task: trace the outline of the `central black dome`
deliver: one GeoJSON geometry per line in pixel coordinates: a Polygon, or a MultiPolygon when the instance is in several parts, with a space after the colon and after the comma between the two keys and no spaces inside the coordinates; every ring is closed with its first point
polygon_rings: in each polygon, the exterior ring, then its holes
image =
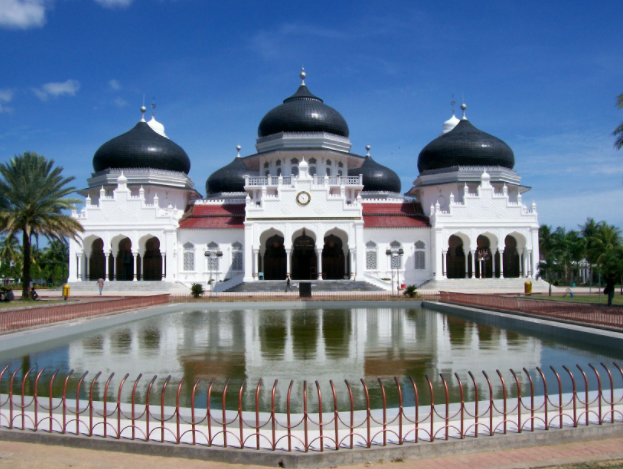
{"type": "Polygon", "coordinates": [[[512,169],[514,165],[514,154],[511,148],[503,141],[496,137],[482,131],[473,126],[468,120],[463,119],[450,131],[442,135],[431,142],[420,152],[418,160],[418,169],[420,173],[427,170],[446,168],[454,166],[500,166],[512,169]]]}
{"type": "Polygon", "coordinates": [[[96,172],[112,168],[149,168],[181,172],[188,174],[191,166],[189,158],[185,151],[178,145],[169,139],[158,134],[145,121],[140,121],[129,131],[104,143],[96,152],[93,158],[93,167],[96,172]]]}
{"type": "Polygon", "coordinates": [[[282,132],[327,132],[345,137],[349,137],[349,129],[345,120],[338,111],[323,103],[323,100],[313,95],[303,83],[298,89],[295,94],[284,100],[282,104],[274,108],[265,115],[258,127],[258,137],[264,137],[282,132]]]}
{"type": "Polygon", "coordinates": [[[389,192],[400,193],[401,189],[401,181],[397,174],[392,170],[387,167],[380,164],[373,160],[371,156],[367,155],[361,167],[349,170],[349,176],[357,176],[361,174],[363,178],[364,192],[389,192]]]}

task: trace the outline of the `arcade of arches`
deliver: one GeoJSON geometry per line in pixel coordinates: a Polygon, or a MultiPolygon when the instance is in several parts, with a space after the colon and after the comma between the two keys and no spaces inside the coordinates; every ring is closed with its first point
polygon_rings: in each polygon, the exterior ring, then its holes
{"type": "Polygon", "coordinates": [[[469,252],[469,247],[464,245],[463,239],[456,235],[451,235],[448,241],[448,251],[444,253],[445,259],[442,263],[445,268],[444,275],[448,278],[518,278],[528,275],[524,272],[527,253],[519,251],[517,239],[511,235],[506,236],[503,250],[497,249],[493,253],[490,239],[485,235],[478,236],[475,250],[469,252]]]}
{"type": "Polygon", "coordinates": [[[87,259],[87,270],[84,274],[85,279],[92,280],[103,278],[107,280],[128,281],[138,280],[149,281],[160,281],[166,277],[166,258],[160,251],[160,240],[154,236],[145,242],[145,249],[143,253],[134,255],[132,251],[132,241],[126,237],[113,245],[112,253],[105,255],[103,239],[98,238],[92,242],[90,254],[87,259]]]}
{"type": "Polygon", "coordinates": [[[259,272],[264,272],[260,279],[269,280],[284,280],[290,267],[291,279],[296,280],[314,280],[320,278],[327,280],[332,280],[348,278],[350,270],[350,261],[347,248],[341,238],[333,234],[325,235],[323,249],[317,247],[315,239],[309,235],[303,230],[301,234],[294,239],[291,252],[287,253],[284,244],[284,237],[277,234],[272,236],[266,240],[264,254],[260,251],[258,260],[259,272]],[[288,254],[290,258],[288,263],[288,254]]]}

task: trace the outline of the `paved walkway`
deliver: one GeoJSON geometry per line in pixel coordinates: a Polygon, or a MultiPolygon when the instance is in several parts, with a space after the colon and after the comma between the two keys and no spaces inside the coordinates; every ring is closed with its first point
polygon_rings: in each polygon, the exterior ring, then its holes
{"type": "MultiPolygon", "coordinates": [[[[371,467],[389,467],[393,469],[444,469],[448,468],[457,469],[479,468],[498,469],[553,468],[573,464],[602,461],[623,461],[623,438],[616,438],[510,450],[469,454],[453,457],[426,459],[415,461],[398,461],[350,466],[345,466],[354,469],[361,469],[371,467]]],[[[78,469],[112,468],[127,469],[147,468],[152,469],[188,469],[192,468],[213,469],[239,469],[251,467],[237,464],[227,464],[177,458],[170,458],[81,449],[35,444],[0,441],[0,468],[23,469],[35,467],[39,469],[58,469],[71,467],[78,469]]]]}

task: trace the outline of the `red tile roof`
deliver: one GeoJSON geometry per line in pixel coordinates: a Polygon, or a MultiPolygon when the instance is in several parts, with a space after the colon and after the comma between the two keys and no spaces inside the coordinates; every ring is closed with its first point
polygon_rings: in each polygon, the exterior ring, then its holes
{"type": "Polygon", "coordinates": [[[223,205],[193,205],[189,211],[180,222],[180,229],[240,229],[244,228],[245,208],[245,204],[225,204],[223,205]]]}
{"type": "Polygon", "coordinates": [[[363,203],[363,210],[364,228],[408,228],[429,227],[429,219],[424,215],[417,212],[416,208],[413,203],[391,204],[370,204],[363,203]]]}

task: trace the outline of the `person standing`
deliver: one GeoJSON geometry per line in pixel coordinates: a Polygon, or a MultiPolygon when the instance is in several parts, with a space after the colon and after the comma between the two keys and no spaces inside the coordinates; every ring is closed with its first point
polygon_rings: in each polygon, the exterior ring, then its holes
{"type": "Polygon", "coordinates": [[[104,282],[105,282],[103,278],[99,278],[97,281],[100,296],[102,295],[102,291],[104,286],[104,282]]]}
{"type": "Polygon", "coordinates": [[[604,291],[604,294],[607,294],[608,298],[608,306],[611,307],[613,302],[613,299],[615,291],[615,279],[614,274],[610,273],[606,278],[606,283],[604,291]]]}
{"type": "Polygon", "coordinates": [[[291,280],[289,274],[288,274],[286,278],[286,287],[285,292],[288,292],[288,290],[293,291],[291,287],[291,280]]]}

